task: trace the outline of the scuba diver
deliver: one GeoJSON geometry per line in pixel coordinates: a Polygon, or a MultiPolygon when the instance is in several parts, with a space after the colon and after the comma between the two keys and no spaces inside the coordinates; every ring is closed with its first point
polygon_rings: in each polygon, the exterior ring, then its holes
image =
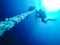
{"type": "Polygon", "coordinates": [[[39,11],[36,11],[36,16],[37,18],[41,18],[41,21],[45,23],[47,23],[49,21],[56,21],[56,19],[46,19],[47,17],[45,11],[44,12],[41,8],[39,11]]]}
{"type": "Polygon", "coordinates": [[[34,8],[35,12],[35,18],[38,19],[40,18],[43,23],[47,23],[49,21],[56,21],[56,19],[46,19],[47,17],[45,11],[44,11],[41,9],[37,11],[34,6],[32,6],[27,10],[32,11],[34,8]]]}

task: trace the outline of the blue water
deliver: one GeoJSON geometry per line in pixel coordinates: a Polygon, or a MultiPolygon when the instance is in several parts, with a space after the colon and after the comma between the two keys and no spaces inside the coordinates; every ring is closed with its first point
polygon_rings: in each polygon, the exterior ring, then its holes
{"type": "MultiPolygon", "coordinates": [[[[4,33],[2,37],[0,37],[0,45],[60,45],[60,10],[59,10],[55,12],[48,12],[46,13],[48,18],[55,18],[58,20],[56,21],[51,21],[53,22],[49,21],[48,23],[44,24],[43,22],[39,21],[38,22],[37,24],[33,14],[30,15],[29,18],[24,20],[15,26],[9,31],[6,31],[5,34],[4,33]]],[[[1,4],[0,2],[0,21],[3,21],[6,17],[9,18],[17,15],[23,13],[28,11],[26,10],[30,7],[28,6],[34,6],[35,5],[37,9],[39,9],[42,7],[38,7],[42,5],[39,3],[42,3],[40,1],[40,0],[39,1],[37,0],[38,1],[34,0],[0,0],[1,4]],[[39,4],[40,4],[40,5],[37,5],[39,4]]]]}

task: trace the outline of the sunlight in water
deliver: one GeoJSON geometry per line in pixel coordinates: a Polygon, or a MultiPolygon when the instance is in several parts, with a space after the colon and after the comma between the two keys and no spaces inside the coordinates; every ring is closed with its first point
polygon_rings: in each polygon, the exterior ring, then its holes
{"type": "Polygon", "coordinates": [[[58,11],[60,8],[60,0],[42,0],[42,5],[45,9],[46,8],[47,11],[49,12],[58,11]]]}

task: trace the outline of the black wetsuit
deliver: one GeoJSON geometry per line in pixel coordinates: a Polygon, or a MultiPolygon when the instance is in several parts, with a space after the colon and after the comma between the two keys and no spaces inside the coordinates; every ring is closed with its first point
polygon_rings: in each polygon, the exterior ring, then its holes
{"type": "Polygon", "coordinates": [[[38,18],[41,18],[41,21],[45,23],[46,23],[45,17],[46,18],[47,17],[45,13],[45,12],[40,9],[41,10],[37,11],[38,15],[37,14],[38,18]]]}

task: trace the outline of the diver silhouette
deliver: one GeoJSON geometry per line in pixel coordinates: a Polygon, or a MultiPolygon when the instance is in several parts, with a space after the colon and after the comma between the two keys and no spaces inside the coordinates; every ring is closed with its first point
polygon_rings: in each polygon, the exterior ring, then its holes
{"type": "Polygon", "coordinates": [[[41,9],[37,11],[35,7],[34,6],[30,6],[32,7],[29,7],[28,11],[36,10],[35,11],[35,18],[38,18],[36,19],[40,18],[43,23],[47,23],[49,21],[56,21],[56,19],[45,19],[47,18],[46,13],[46,12],[41,9]]]}
{"type": "Polygon", "coordinates": [[[43,23],[47,23],[49,21],[56,21],[56,19],[46,19],[47,17],[45,11],[44,12],[41,8],[39,11],[36,11],[36,16],[37,18],[41,18],[41,20],[43,23]]]}

